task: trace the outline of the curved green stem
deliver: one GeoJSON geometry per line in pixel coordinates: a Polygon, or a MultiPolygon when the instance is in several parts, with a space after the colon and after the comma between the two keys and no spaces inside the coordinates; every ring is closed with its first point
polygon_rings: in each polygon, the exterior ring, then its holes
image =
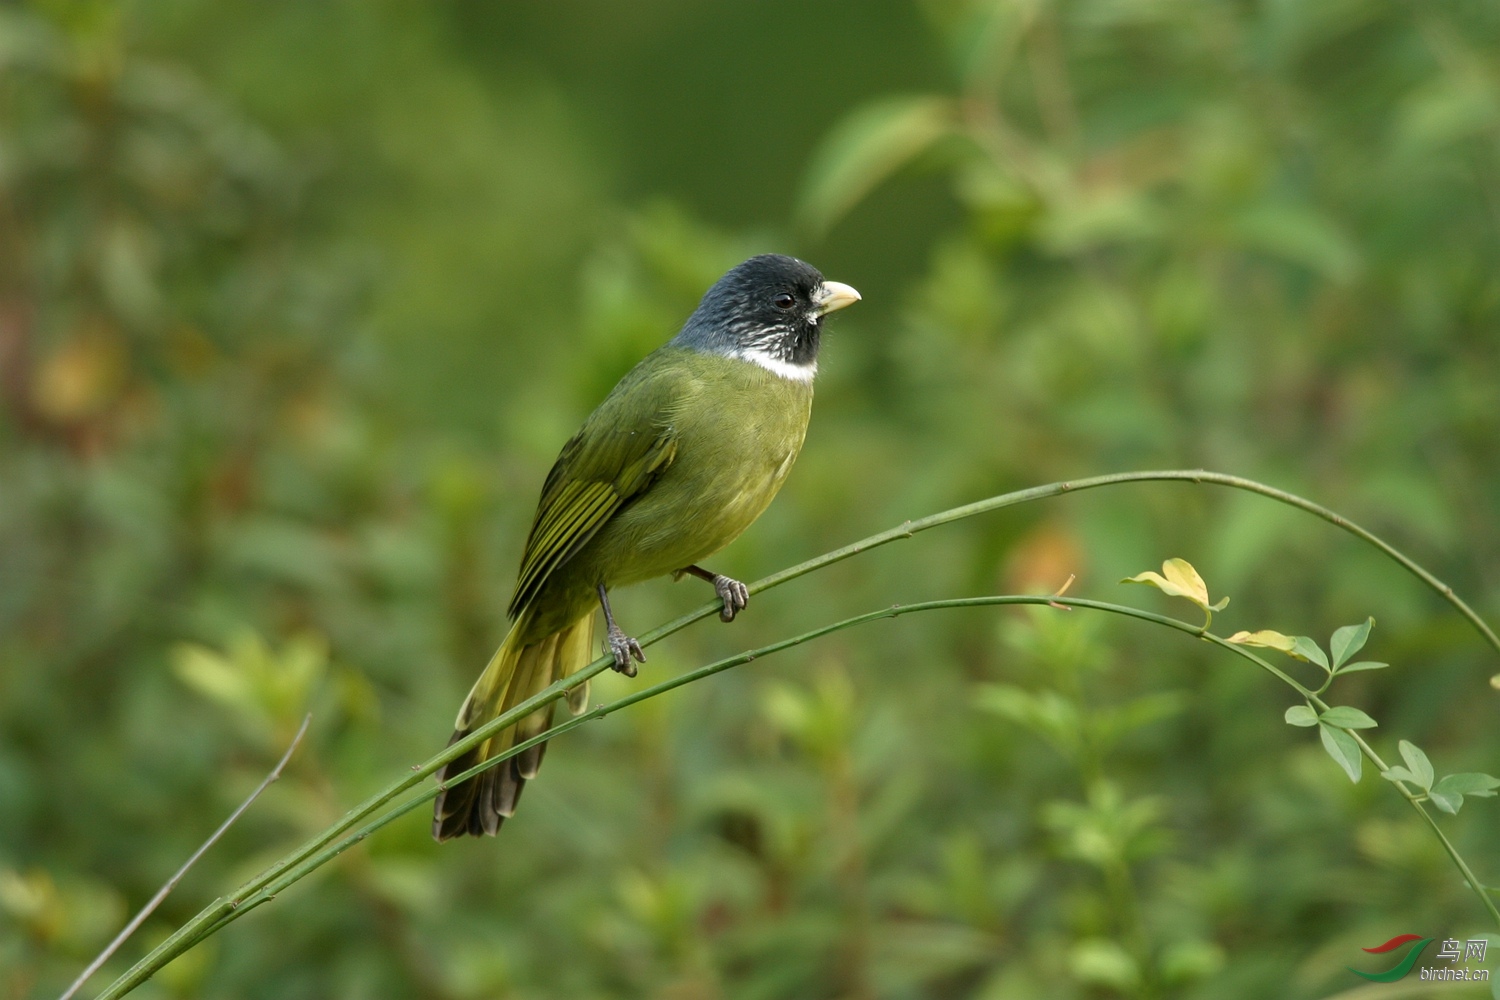
{"type": "MultiPolygon", "coordinates": [[[[995,595],[898,605],[847,618],[756,649],[745,651],[662,681],[568,719],[451,778],[445,784],[457,785],[529,748],[611,714],[705,678],[827,635],[882,619],[935,610],[1004,605],[1046,605],[1105,611],[1168,627],[1218,643],[1249,660],[1306,696],[1310,692],[1283,671],[1239,646],[1203,633],[1198,625],[1126,606],[1092,600],[1028,595],[995,595]]],[[[406,798],[403,802],[307,857],[278,869],[278,874],[250,893],[220,899],[185,928],[177,947],[157,958],[155,968],[262,904],[399,817],[430,802],[441,790],[435,785],[406,798]]],[[[121,995],[138,983],[121,980],[97,998],[107,1000],[121,995]]],[[[567,690],[559,683],[556,698],[567,690]]]]}
{"type": "MultiPolygon", "coordinates": [[[[935,610],[1010,605],[1056,606],[1105,612],[1164,626],[1207,641],[1243,658],[1278,679],[1325,712],[1329,707],[1316,694],[1279,668],[1244,647],[1184,621],[1127,606],[1088,599],[1030,595],[989,595],[898,605],[847,618],[756,649],[745,651],[662,681],[564,721],[449,779],[454,784],[467,780],[529,748],[621,710],[724,671],[843,630],[882,619],[935,610]]],[[[440,792],[436,786],[421,791],[298,864],[227,912],[221,913],[209,923],[198,925],[184,947],[190,947],[257,906],[274,899],[277,894],[398,818],[429,803],[440,792]]],[[[1484,905],[1500,925],[1500,915],[1467,864],[1412,793],[1399,783],[1396,787],[1431,826],[1470,886],[1475,887],[1484,905]]],[[[1387,766],[1356,731],[1350,731],[1369,760],[1383,772],[1387,766]]],[[[119,994],[105,993],[100,1000],[119,994]]]]}
{"type": "MultiPolygon", "coordinates": [[[[1100,487],[1139,482],[1179,482],[1218,485],[1255,493],[1313,514],[1377,547],[1446,599],[1500,652],[1500,638],[1453,590],[1394,547],[1335,512],[1296,495],[1245,478],[1202,470],[1164,470],[1120,473],[1055,483],[1004,494],[907,522],[773,574],[750,585],[750,593],[760,593],[853,556],[938,526],[1019,504],[1100,487]]],[[[254,897],[265,899],[263,891],[317,856],[343,834],[480,742],[608,668],[612,660],[602,656],[584,669],[555,684],[452,745],[349,811],[344,817],[226,896],[219,898],[138,962],[99,997],[110,998],[123,995],[189,946],[206,930],[210,933],[254,897]]],[[[638,637],[643,646],[650,645],[720,610],[718,601],[711,601],[638,637]]],[[[1252,655],[1264,667],[1310,696],[1289,677],[1252,655]]],[[[1211,638],[1194,625],[1185,630],[1211,638]]]]}

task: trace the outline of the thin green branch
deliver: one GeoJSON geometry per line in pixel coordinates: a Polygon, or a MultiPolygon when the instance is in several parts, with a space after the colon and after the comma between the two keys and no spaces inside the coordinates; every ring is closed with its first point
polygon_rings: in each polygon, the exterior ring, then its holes
{"type": "MultiPolygon", "coordinates": [[[[1201,632],[1199,626],[1143,610],[1101,601],[1029,595],[995,595],[898,605],[847,618],[756,649],[745,651],[673,677],[568,719],[449,779],[447,784],[457,785],[536,745],[631,706],[724,671],[839,631],[876,621],[924,611],[1004,605],[1048,605],[1106,611],[1168,627],[1222,644],[1306,695],[1307,690],[1280,669],[1242,648],[1201,632]]],[[[271,882],[229,907],[220,909],[210,923],[198,925],[183,943],[182,951],[263,903],[399,817],[431,801],[441,791],[437,786],[422,790],[368,823],[285,870],[271,882]]],[[[122,994],[107,991],[98,1000],[105,1000],[122,994]]]]}
{"type": "MultiPolygon", "coordinates": [[[[453,784],[460,783],[537,744],[631,706],[715,674],[830,634],[878,620],[924,611],[1002,605],[1058,606],[1103,611],[1171,628],[1215,644],[1247,660],[1326,709],[1309,689],[1263,658],[1216,635],[1202,631],[1201,626],[1127,606],[1087,599],[1026,595],[997,595],[934,601],[887,608],[848,618],[754,650],[742,652],[658,683],[567,720],[450,779],[453,784]]],[[[270,901],[282,891],[400,817],[429,803],[440,791],[435,787],[422,790],[358,829],[281,872],[280,876],[234,905],[214,911],[211,918],[191,924],[180,944],[184,951],[256,907],[270,901]]],[[[1478,885],[1467,865],[1440,830],[1436,831],[1470,885],[1478,885]]],[[[1361,739],[1365,754],[1384,771],[1384,764],[1361,739]]],[[[122,982],[123,992],[106,991],[101,1000],[127,993],[131,986],[122,982]]],[[[1429,824],[1432,820],[1419,803],[1411,801],[1429,824]]],[[[1487,908],[1494,910],[1493,903],[1485,898],[1487,908]]],[[[1400,788],[1410,802],[1412,795],[1400,788]]]]}
{"type": "MultiPolygon", "coordinates": [[[[451,778],[450,784],[459,784],[527,749],[606,716],[713,675],[833,633],[883,619],[934,610],[1013,605],[1057,606],[1106,612],[1164,626],[1207,641],[1251,662],[1324,710],[1330,707],[1297,680],[1245,647],[1203,630],[1201,626],[1137,608],[1089,599],[1031,595],[992,595],[898,605],[841,620],[756,649],[745,651],[670,678],[566,720],[451,778]]],[[[214,933],[249,910],[271,900],[283,890],[400,817],[429,803],[440,791],[435,786],[418,793],[299,864],[194,935],[187,947],[214,933]]],[[[1435,830],[1453,861],[1472,887],[1480,885],[1462,857],[1407,789],[1399,784],[1398,789],[1435,830]]],[[[1387,766],[1355,731],[1351,731],[1367,757],[1383,771],[1387,766]]],[[[1486,907],[1500,921],[1493,902],[1480,893],[1486,907]]]]}
{"type": "MultiPolygon", "coordinates": [[[[935,527],[1023,503],[1106,486],[1157,481],[1218,485],[1255,493],[1311,513],[1380,549],[1446,599],[1500,652],[1500,637],[1449,587],[1391,545],[1346,518],[1311,501],[1250,479],[1202,470],[1167,470],[1120,473],[1055,483],[996,496],[905,523],[804,562],[749,585],[750,593],[759,593],[867,551],[935,527]]],[[[341,836],[478,743],[608,668],[610,659],[602,656],[584,669],[555,684],[457,742],[355,807],[337,822],[228,895],[217,900],[143,958],[102,995],[101,1000],[123,995],[206,933],[214,931],[242,908],[250,908],[267,898],[266,888],[289,883],[283,877],[309,870],[304,863],[328,853],[324,850],[341,836]]],[[[654,643],[719,610],[718,602],[710,602],[638,637],[643,647],[654,643]]],[[[1309,697],[1311,693],[1280,671],[1238,647],[1232,647],[1239,655],[1246,655],[1309,697]]],[[[1211,639],[1196,626],[1186,626],[1186,631],[1211,639]]],[[[366,825],[355,836],[360,839],[372,828],[366,825]]],[[[879,612],[874,617],[893,616],[891,612],[879,612]]]]}

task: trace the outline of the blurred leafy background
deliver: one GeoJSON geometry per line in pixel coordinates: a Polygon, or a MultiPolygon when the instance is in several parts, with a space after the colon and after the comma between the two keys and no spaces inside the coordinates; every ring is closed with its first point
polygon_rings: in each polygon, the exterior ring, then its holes
{"type": "MultiPolygon", "coordinates": [[[[1024,485],[1128,468],[1208,465],[1303,492],[1386,534],[1499,618],[1500,9],[1487,0],[872,0],[856,4],[563,0],[551,4],[37,0],[0,6],[0,998],[53,996],[268,769],[309,707],[314,729],[290,771],[189,877],[129,953],[443,743],[460,698],[504,630],[503,609],[538,486],[561,442],[632,361],[669,336],[717,274],[753,251],[793,251],[866,293],[828,337],[809,444],[782,498],[715,566],[749,579],[908,518],[1024,485]]],[[[1181,637],[1078,614],[963,612],[877,624],[714,678],[563,739],[499,840],[435,845],[414,815],[167,969],[141,996],[318,998],[1315,997],[1350,989],[1358,948],[1403,932],[1466,938],[1487,928],[1430,835],[1374,775],[1353,787],[1305,732],[1282,725],[1283,689],[1181,637]]],[[[1235,601],[1219,625],[1315,634],[1375,615],[1369,654],[1396,667],[1348,680],[1345,699],[1378,717],[1377,748],[1416,739],[1444,770],[1493,769],[1500,742],[1494,656],[1431,594],[1346,536],[1252,497],[1159,484],[1068,498],[942,529],[767,594],[731,628],[704,624],[651,650],[650,677],[889,602],[1076,583],[1072,593],[1171,607],[1114,581],[1182,554],[1235,601]]],[[[618,609],[638,630],[705,599],[701,587],[658,582],[621,594],[618,609]]],[[[1483,875],[1500,881],[1500,831],[1489,803],[1444,822],[1483,875]]]]}

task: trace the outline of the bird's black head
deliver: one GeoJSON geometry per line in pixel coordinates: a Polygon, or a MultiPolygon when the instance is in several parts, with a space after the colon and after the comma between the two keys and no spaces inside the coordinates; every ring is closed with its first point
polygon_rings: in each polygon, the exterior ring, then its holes
{"type": "Polygon", "coordinates": [[[810,379],[815,371],[823,316],[860,299],[857,291],[846,285],[825,280],[819,271],[803,261],[783,255],[769,254],[750,258],[728,272],[710,288],[673,343],[684,347],[741,358],[761,365],[785,377],[810,379]]]}

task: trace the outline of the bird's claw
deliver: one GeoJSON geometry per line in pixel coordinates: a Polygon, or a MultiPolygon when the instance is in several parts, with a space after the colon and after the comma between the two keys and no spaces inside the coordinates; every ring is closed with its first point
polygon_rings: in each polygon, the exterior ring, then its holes
{"type": "Polygon", "coordinates": [[[732,622],[738,613],[747,607],[749,596],[748,587],[741,582],[717,573],[711,581],[722,603],[720,617],[723,622],[732,622]]]}
{"type": "Polygon", "coordinates": [[[642,663],[647,661],[639,641],[625,634],[617,625],[609,624],[607,631],[605,649],[613,658],[613,670],[632,678],[637,675],[637,669],[633,660],[642,663]]]}

